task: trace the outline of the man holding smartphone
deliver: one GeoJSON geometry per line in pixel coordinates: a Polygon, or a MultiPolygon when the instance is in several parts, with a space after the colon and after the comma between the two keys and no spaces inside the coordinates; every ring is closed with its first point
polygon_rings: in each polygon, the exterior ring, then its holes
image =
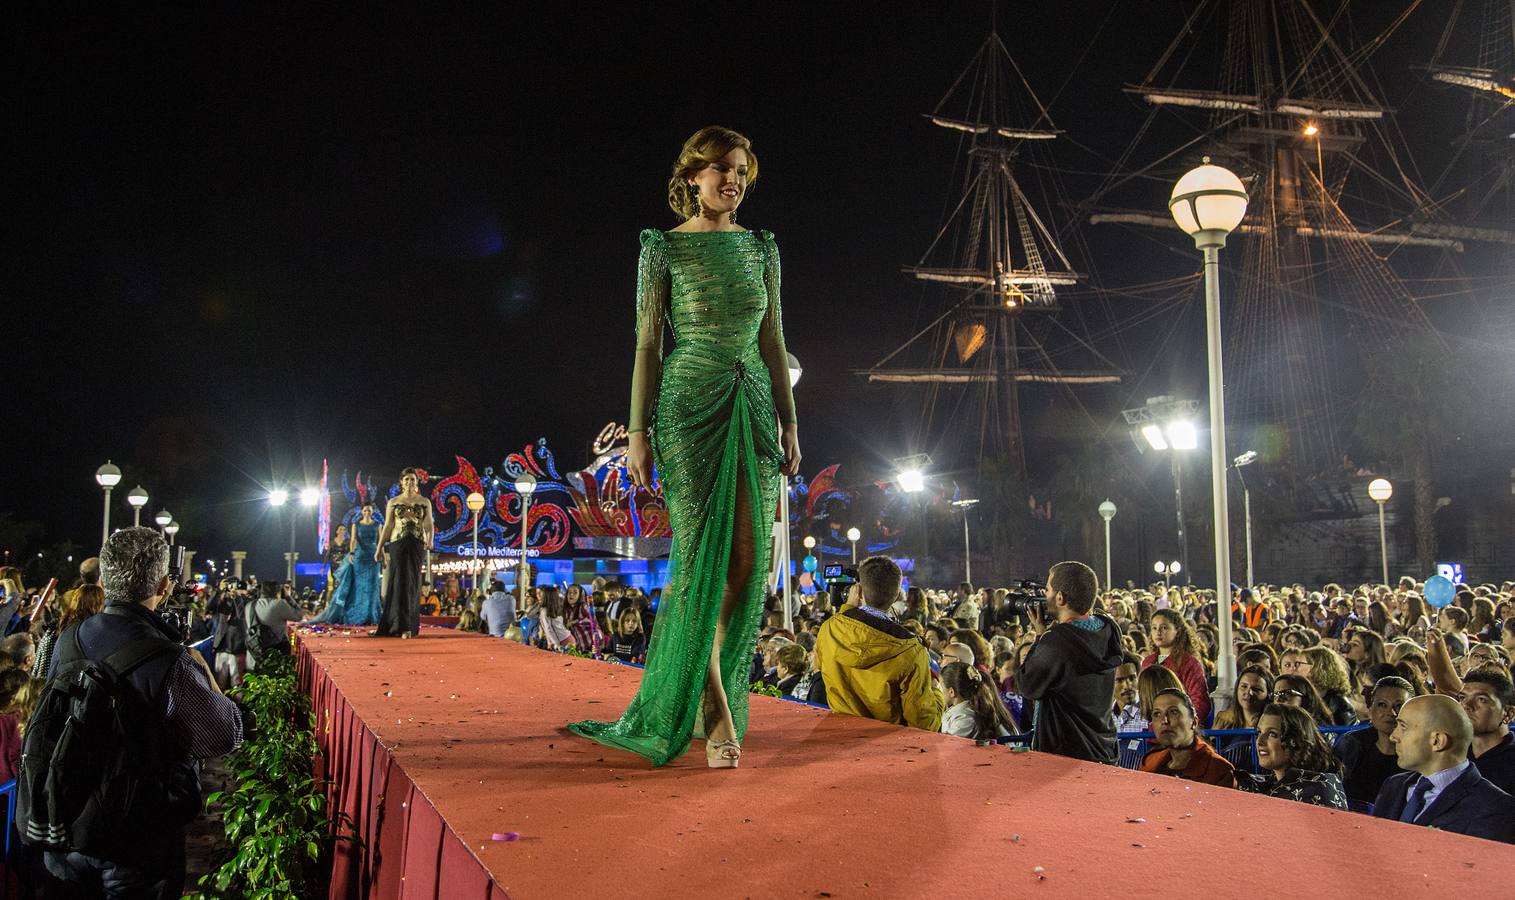
{"type": "Polygon", "coordinates": [[[1039,637],[1016,674],[1016,687],[1021,694],[1036,701],[1032,749],[1095,762],[1115,764],[1118,758],[1111,701],[1114,688],[1114,675],[1123,658],[1119,626],[1105,614],[1092,612],[1099,586],[1094,571],[1080,562],[1067,561],[1054,565],[1047,576],[1045,603],[1030,605],[1028,615],[1039,637]],[[1043,622],[1050,616],[1053,620],[1049,626],[1043,622]]]}

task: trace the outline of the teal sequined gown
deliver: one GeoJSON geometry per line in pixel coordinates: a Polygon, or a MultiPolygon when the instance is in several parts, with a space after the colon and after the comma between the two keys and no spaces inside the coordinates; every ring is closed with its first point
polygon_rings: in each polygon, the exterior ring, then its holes
{"type": "Polygon", "coordinates": [[[771,232],[669,232],[643,231],[638,273],[637,352],[629,430],[651,426],[649,437],[673,532],[671,572],[652,631],[644,674],[638,693],[617,722],[582,721],[568,726],[573,732],[641,755],[660,766],[684,753],[695,730],[734,539],[752,541],[753,567],[727,626],[719,657],[722,678],[739,740],[746,735],[750,667],[762,614],[782,453],[779,424],[795,422],[781,322],[779,254],[771,232]],[[738,486],[744,484],[750,528],[737,532],[738,486]],[[675,346],[666,359],[661,358],[664,325],[671,327],[675,346]]]}

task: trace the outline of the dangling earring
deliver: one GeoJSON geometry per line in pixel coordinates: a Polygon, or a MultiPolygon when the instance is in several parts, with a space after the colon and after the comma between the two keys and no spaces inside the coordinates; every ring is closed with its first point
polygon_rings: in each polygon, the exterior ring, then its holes
{"type": "Polygon", "coordinates": [[[699,199],[699,191],[696,185],[690,183],[689,188],[690,207],[691,211],[690,218],[700,218],[701,214],[701,205],[699,199]]]}

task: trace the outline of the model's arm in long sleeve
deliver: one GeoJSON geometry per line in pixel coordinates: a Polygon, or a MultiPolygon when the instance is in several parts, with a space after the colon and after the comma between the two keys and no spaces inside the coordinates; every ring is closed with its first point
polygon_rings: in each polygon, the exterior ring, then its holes
{"type": "Polygon", "coordinates": [[[652,423],[653,409],[660,381],[665,317],[669,301],[670,274],[661,236],[652,239],[644,238],[638,264],[636,312],[636,348],[633,374],[631,403],[627,428],[628,432],[644,432],[652,423]]]}
{"type": "Polygon", "coordinates": [[[771,377],[774,405],[781,425],[793,425],[797,423],[796,412],[791,383],[787,352],[783,334],[780,294],[781,274],[779,251],[769,238],[765,263],[764,280],[768,299],[768,307],[759,334],[759,349],[771,377]]]}

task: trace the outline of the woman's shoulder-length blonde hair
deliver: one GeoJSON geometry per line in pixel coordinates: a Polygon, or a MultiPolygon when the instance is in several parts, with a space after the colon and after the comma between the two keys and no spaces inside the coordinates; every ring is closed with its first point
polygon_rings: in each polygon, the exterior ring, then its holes
{"type": "Polygon", "coordinates": [[[707,126],[697,131],[684,142],[674,166],[668,185],[668,205],[682,222],[693,215],[693,206],[688,181],[693,175],[737,148],[744,149],[748,158],[747,186],[749,191],[758,178],[758,161],[748,138],[737,131],[720,126],[707,126]]]}

